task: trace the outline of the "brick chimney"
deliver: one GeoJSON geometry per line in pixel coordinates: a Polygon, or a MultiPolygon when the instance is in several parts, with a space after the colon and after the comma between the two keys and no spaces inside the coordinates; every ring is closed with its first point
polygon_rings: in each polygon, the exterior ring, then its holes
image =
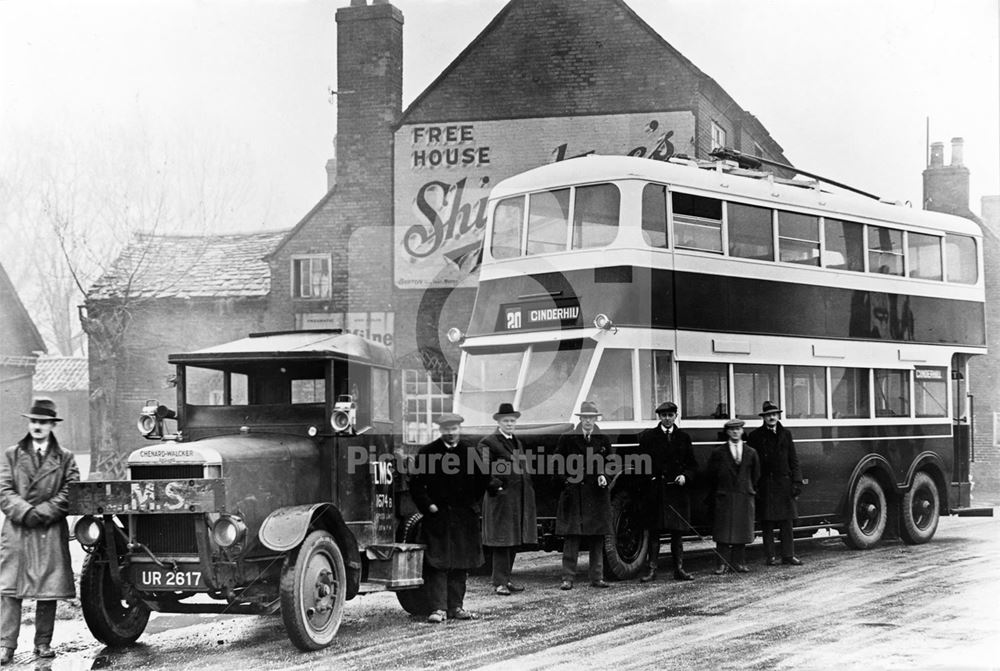
{"type": "Polygon", "coordinates": [[[336,184],[346,187],[391,183],[392,171],[393,125],[402,113],[402,39],[403,15],[399,9],[383,0],[367,4],[366,0],[350,0],[350,6],[337,9],[337,87],[336,184]]]}
{"type": "Polygon", "coordinates": [[[952,139],[951,165],[944,166],[943,142],[932,142],[930,165],[923,171],[923,187],[924,209],[952,214],[969,218],[976,218],[969,208],[970,187],[969,169],[963,165],[964,158],[963,154],[964,142],[960,136],[952,139]]]}

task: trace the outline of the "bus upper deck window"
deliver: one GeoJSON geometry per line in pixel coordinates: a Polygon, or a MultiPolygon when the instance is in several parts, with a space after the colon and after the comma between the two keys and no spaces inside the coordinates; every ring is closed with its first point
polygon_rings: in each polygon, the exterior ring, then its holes
{"type": "Polygon", "coordinates": [[[903,276],[903,256],[902,231],[878,226],[868,226],[868,236],[869,272],[899,276],[903,276]]]}
{"type": "Polygon", "coordinates": [[[819,220],[817,216],[789,212],[778,211],[779,239],[779,258],[781,262],[818,266],[820,250],[819,237],[819,220]]]}
{"type": "Polygon", "coordinates": [[[827,218],[825,222],[823,265],[828,268],[861,272],[864,268],[864,244],[863,239],[864,229],[863,225],[856,223],[827,218]]]}
{"type": "Polygon", "coordinates": [[[491,255],[496,259],[514,258],[521,254],[521,233],[524,217],[524,196],[519,196],[501,201],[496,207],[494,212],[492,238],[490,247],[491,255]]]}
{"type": "Polygon", "coordinates": [[[674,192],[672,196],[672,202],[675,240],[678,247],[721,253],[722,249],[722,201],[684,193],[674,192]]]}
{"type": "Polygon", "coordinates": [[[916,278],[938,280],[943,279],[942,268],[941,240],[939,236],[914,233],[910,232],[907,237],[908,276],[916,278]]]}
{"type": "Polygon", "coordinates": [[[978,280],[978,275],[976,242],[974,238],[966,236],[947,234],[946,240],[947,278],[949,282],[968,284],[975,284],[978,280]]]}
{"type": "Polygon", "coordinates": [[[566,188],[557,190],[530,194],[529,201],[527,240],[527,254],[532,255],[562,251],[566,250],[569,216],[570,189],[566,188]]]}
{"type": "Polygon", "coordinates": [[[774,257],[772,230],[772,209],[732,203],[728,203],[728,220],[729,254],[735,257],[773,261],[774,257]]]}
{"type": "Polygon", "coordinates": [[[573,227],[573,249],[603,247],[612,243],[617,235],[619,223],[620,197],[618,189],[614,184],[600,184],[576,188],[573,227]]]}
{"type": "Polygon", "coordinates": [[[667,190],[664,185],[648,184],[644,188],[642,198],[642,232],[644,240],[650,247],[667,248],[667,220],[666,197],[667,190]]]}

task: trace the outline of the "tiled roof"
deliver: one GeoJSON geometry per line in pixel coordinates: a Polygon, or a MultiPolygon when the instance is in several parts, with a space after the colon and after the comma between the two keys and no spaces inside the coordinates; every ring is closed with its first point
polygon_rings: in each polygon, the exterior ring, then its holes
{"type": "Polygon", "coordinates": [[[89,383],[88,360],[83,357],[43,356],[38,359],[32,383],[34,391],[39,392],[84,391],[89,391],[89,383]]]}
{"type": "Polygon", "coordinates": [[[112,265],[90,288],[87,295],[88,300],[100,300],[123,294],[127,289],[131,298],[204,298],[259,297],[267,295],[270,287],[269,265],[263,260],[288,234],[283,230],[259,233],[210,236],[186,236],[137,234],[112,265]]]}

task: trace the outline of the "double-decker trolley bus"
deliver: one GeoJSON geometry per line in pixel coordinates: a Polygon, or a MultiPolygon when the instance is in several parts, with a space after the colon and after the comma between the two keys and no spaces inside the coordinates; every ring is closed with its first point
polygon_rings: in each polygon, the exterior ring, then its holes
{"type": "MultiPolygon", "coordinates": [[[[840,531],[851,547],[869,548],[887,534],[899,534],[907,543],[927,542],[935,533],[939,516],[969,505],[971,399],[967,387],[969,358],[986,351],[981,231],[973,221],[884,202],[813,181],[789,180],[730,161],[654,160],[593,155],[539,167],[499,183],[491,193],[477,296],[467,331],[449,334],[462,349],[455,403],[471,432],[488,433],[497,404],[510,401],[523,413],[517,428],[537,453],[552,452],[557,434],[569,430],[581,401],[594,401],[604,415],[599,424],[619,450],[627,451],[640,430],[655,425],[657,403],[673,399],[680,407],[679,424],[693,437],[697,461],[703,468],[727,418],[747,418],[749,431],[766,399],[780,404],[807,482],[799,501],[798,535],[828,527],[840,531]]],[[[623,476],[613,484],[612,501],[616,535],[606,540],[607,569],[619,578],[637,574],[648,542],[637,525],[636,498],[623,476]]],[[[542,537],[552,541],[557,484],[542,473],[535,480],[542,537]]],[[[692,531],[709,529],[708,509],[696,484],[692,498],[692,531]]]]}

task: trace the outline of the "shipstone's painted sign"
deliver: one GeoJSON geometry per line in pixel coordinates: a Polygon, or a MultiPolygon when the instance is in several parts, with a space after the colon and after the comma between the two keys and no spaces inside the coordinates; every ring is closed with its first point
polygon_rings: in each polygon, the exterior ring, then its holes
{"type": "Polygon", "coordinates": [[[503,179],[541,165],[587,154],[630,155],[662,160],[678,153],[694,154],[695,122],[693,112],[671,112],[425,124],[411,124],[400,127],[395,134],[394,273],[397,288],[455,287],[475,269],[486,220],[486,201],[491,187],[503,179]]]}

